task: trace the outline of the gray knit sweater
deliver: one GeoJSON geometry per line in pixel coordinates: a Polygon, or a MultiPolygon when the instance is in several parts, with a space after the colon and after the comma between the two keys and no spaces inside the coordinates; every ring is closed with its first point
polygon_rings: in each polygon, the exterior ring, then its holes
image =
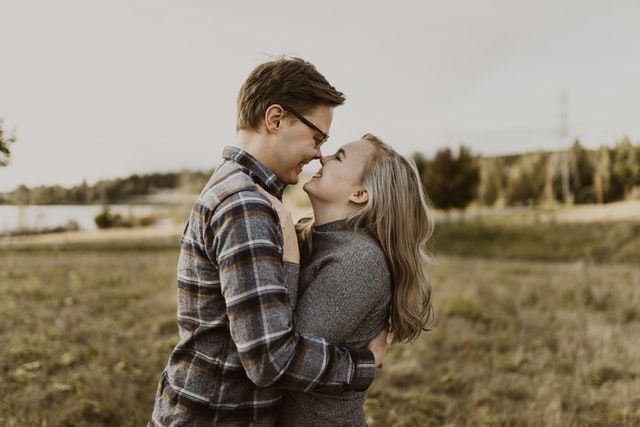
{"type": "MultiPolygon", "coordinates": [[[[301,333],[323,337],[335,344],[350,347],[363,347],[383,329],[389,316],[389,308],[392,296],[390,273],[382,249],[372,237],[362,234],[357,234],[347,230],[343,220],[315,227],[313,233],[313,252],[309,259],[302,259],[297,302],[295,313],[296,330],[301,333]]],[[[283,402],[278,422],[278,426],[366,426],[363,409],[366,394],[362,392],[346,392],[334,395],[285,391],[283,402]]]]}

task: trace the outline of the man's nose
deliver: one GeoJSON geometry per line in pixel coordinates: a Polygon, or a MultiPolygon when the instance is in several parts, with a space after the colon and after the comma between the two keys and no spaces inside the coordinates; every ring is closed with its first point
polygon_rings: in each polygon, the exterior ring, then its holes
{"type": "Polygon", "coordinates": [[[324,165],[330,156],[326,156],[324,157],[320,157],[319,159],[322,166],[324,166],[324,165]]]}
{"type": "Polygon", "coordinates": [[[322,163],[322,154],[321,149],[319,146],[316,150],[315,154],[314,159],[319,159],[322,163]]]}

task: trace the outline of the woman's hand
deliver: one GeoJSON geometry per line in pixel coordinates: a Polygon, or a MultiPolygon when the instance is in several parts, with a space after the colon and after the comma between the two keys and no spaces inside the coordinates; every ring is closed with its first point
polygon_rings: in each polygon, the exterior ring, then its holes
{"type": "Polygon", "coordinates": [[[291,215],[282,202],[258,185],[257,186],[258,190],[270,200],[279,217],[284,242],[283,255],[283,261],[299,264],[300,258],[297,236],[295,231],[295,227],[291,215]]]}
{"type": "Polygon", "coordinates": [[[368,343],[367,348],[373,353],[376,367],[382,370],[384,357],[385,357],[388,346],[387,340],[389,331],[389,324],[380,332],[380,334],[373,339],[368,343]]]}

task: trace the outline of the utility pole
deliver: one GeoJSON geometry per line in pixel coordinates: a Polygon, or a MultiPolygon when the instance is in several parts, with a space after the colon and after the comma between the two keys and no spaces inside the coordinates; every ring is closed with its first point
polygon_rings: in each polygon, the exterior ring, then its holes
{"type": "Polygon", "coordinates": [[[561,151],[561,173],[562,185],[563,203],[568,204],[572,198],[570,192],[570,185],[569,181],[570,177],[569,162],[569,146],[567,141],[568,131],[568,95],[566,89],[561,90],[561,108],[560,117],[561,121],[559,138],[560,137],[560,145],[568,147],[563,151],[561,151]]]}

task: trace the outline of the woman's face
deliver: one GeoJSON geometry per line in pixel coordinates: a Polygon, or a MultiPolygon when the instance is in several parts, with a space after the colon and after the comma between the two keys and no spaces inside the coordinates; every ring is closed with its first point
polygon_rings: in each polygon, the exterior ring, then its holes
{"type": "Polygon", "coordinates": [[[348,205],[350,197],[362,189],[361,184],[362,173],[365,165],[374,153],[375,148],[371,143],[365,140],[359,140],[345,145],[338,149],[335,154],[321,158],[322,168],[303,187],[304,191],[308,194],[311,200],[343,206],[348,205]]]}

